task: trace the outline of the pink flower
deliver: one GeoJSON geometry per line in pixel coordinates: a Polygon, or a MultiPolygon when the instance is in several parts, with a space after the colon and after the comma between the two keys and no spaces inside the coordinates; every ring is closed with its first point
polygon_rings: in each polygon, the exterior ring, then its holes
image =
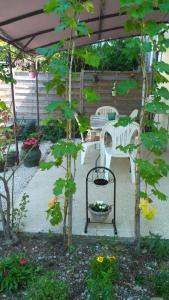
{"type": "Polygon", "coordinates": [[[27,264],[28,262],[29,261],[25,258],[21,258],[19,262],[21,266],[22,264],[23,266],[27,264]]]}

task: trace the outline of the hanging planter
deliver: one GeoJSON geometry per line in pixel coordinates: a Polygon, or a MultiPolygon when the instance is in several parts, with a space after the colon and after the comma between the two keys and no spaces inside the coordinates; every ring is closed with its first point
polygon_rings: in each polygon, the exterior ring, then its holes
{"type": "Polygon", "coordinates": [[[41,156],[41,152],[39,148],[39,145],[36,139],[35,138],[31,138],[33,139],[26,140],[23,144],[20,155],[20,160],[23,161],[24,165],[27,167],[33,167],[38,166],[41,156]]]}
{"type": "Polygon", "coordinates": [[[90,204],[89,206],[89,210],[94,220],[98,222],[103,222],[107,219],[109,215],[112,210],[112,206],[104,203],[103,201],[98,201],[94,204],[90,204]]]}

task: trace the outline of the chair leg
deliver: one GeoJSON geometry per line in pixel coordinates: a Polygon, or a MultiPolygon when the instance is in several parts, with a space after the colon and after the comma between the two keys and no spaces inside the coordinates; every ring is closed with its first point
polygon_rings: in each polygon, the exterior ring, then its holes
{"type": "MultiPolygon", "coordinates": [[[[109,169],[110,169],[111,159],[111,155],[107,154],[106,153],[105,162],[105,167],[109,169]]],[[[108,181],[109,178],[108,177],[108,171],[105,171],[105,177],[108,181]]]]}
{"type": "Polygon", "coordinates": [[[131,178],[133,185],[135,182],[135,164],[132,158],[130,156],[130,164],[131,174],[131,178]]]}

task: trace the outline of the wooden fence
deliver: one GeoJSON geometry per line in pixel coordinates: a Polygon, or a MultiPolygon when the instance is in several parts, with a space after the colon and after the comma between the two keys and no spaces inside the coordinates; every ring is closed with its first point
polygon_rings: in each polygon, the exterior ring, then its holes
{"type": "MultiPolygon", "coordinates": [[[[116,107],[120,114],[129,114],[134,109],[140,107],[141,103],[141,75],[136,72],[125,72],[103,71],[82,71],[81,73],[77,73],[73,80],[72,87],[72,97],[79,101],[78,111],[88,116],[95,113],[97,108],[104,105],[108,105],[116,107]],[[138,80],[138,88],[132,91],[125,96],[112,96],[112,88],[114,84],[127,79],[132,79],[130,78],[138,80]],[[86,102],[83,95],[83,89],[86,87],[90,87],[96,89],[97,94],[101,96],[101,101],[91,104],[86,102]]],[[[14,76],[16,80],[15,89],[15,97],[17,120],[37,120],[37,110],[36,87],[36,80],[29,78],[28,72],[15,72],[14,76]]],[[[51,101],[62,99],[64,98],[56,96],[54,89],[48,94],[46,93],[44,83],[48,81],[51,77],[51,75],[47,73],[40,73],[38,77],[39,105],[40,119],[44,119],[47,115],[45,108],[51,101]]],[[[11,105],[11,94],[10,85],[0,83],[0,98],[6,101],[7,104],[11,105]]]]}

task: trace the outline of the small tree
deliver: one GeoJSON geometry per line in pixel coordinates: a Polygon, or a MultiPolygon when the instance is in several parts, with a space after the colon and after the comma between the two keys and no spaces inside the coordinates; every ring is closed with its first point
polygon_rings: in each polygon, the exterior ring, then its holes
{"type": "MultiPolygon", "coordinates": [[[[137,155],[135,160],[136,166],[135,202],[135,236],[138,251],[140,247],[140,209],[146,219],[150,220],[156,215],[156,210],[152,205],[154,197],[162,201],[166,201],[167,197],[163,192],[159,190],[159,182],[162,177],[167,175],[169,170],[169,166],[165,160],[161,157],[162,153],[166,149],[169,138],[169,134],[166,129],[153,119],[155,118],[150,118],[150,114],[154,116],[156,114],[169,114],[169,105],[165,103],[164,99],[169,101],[169,91],[161,84],[168,82],[164,74],[169,74],[169,65],[165,62],[154,59],[152,61],[153,80],[150,81],[146,66],[146,54],[150,52],[162,53],[165,52],[169,45],[169,41],[164,34],[168,31],[168,25],[163,23],[159,24],[155,21],[149,20],[145,17],[157,9],[162,13],[168,12],[168,2],[161,0],[154,1],[152,0],[144,1],[146,0],[121,0],[121,10],[125,12],[130,18],[125,24],[125,30],[128,32],[137,31],[140,37],[133,39],[130,47],[140,47],[140,56],[139,58],[142,72],[142,102],[140,116],[140,130],[137,145],[131,144],[124,148],[121,145],[120,149],[124,151],[137,151],[137,155]],[[148,156],[153,153],[152,160],[145,159],[142,150],[143,146],[148,152],[148,156]],[[143,189],[141,189],[141,180],[143,183],[143,189]]],[[[116,91],[121,95],[136,87],[137,83],[133,80],[121,82],[116,91]]],[[[128,117],[119,120],[118,125],[121,126],[125,126],[135,121],[128,117]]]]}
{"type": "MultiPolygon", "coordinates": [[[[86,51],[82,51],[76,50],[75,43],[76,36],[90,35],[91,29],[87,26],[85,22],[79,20],[79,15],[85,10],[91,14],[93,11],[93,6],[92,1],[68,0],[60,0],[55,3],[51,0],[44,6],[44,11],[47,13],[55,13],[60,19],[60,25],[56,27],[56,31],[70,29],[70,35],[68,41],[59,41],[56,45],[46,48],[39,48],[39,53],[45,56],[48,63],[48,70],[53,74],[53,78],[46,85],[47,92],[54,88],[56,89],[56,94],[65,98],[60,101],[54,101],[48,105],[47,109],[50,114],[59,111],[62,113],[58,118],[60,125],[64,127],[66,132],[66,140],[61,140],[52,146],[51,151],[55,161],[45,162],[41,164],[41,169],[50,169],[52,166],[63,167],[65,171],[65,178],[60,178],[55,181],[53,192],[55,196],[49,204],[48,217],[52,225],[56,225],[63,220],[63,230],[65,244],[67,239],[68,247],[72,242],[72,201],[76,188],[75,178],[76,170],[75,162],[79,151],[83,149],[81,143],[74,143],[75,129],[75,125],[77,118],[80,125],[80,132],[86,131],[89,125],[89,123],[85,117],[77,117],[76,109],[77,109],[78,100],[72,98],[72,77],[76,75],[72,72],[75,59],[80,58],[86,64],[98,67],[99,63],[97,56],[86,51]],[[62,217],[60,205],[56,198],[64,193],[64,216],[62,217]],[[64,157],[66,160],[66,167],[64,164],[64,157]],[[65,48],[67,48],[67,51],[61,51],[65,48]]],[[[85,89],[86,100],[90,101],[90,102],[100,99],[92,89],[85,89]]]]}

